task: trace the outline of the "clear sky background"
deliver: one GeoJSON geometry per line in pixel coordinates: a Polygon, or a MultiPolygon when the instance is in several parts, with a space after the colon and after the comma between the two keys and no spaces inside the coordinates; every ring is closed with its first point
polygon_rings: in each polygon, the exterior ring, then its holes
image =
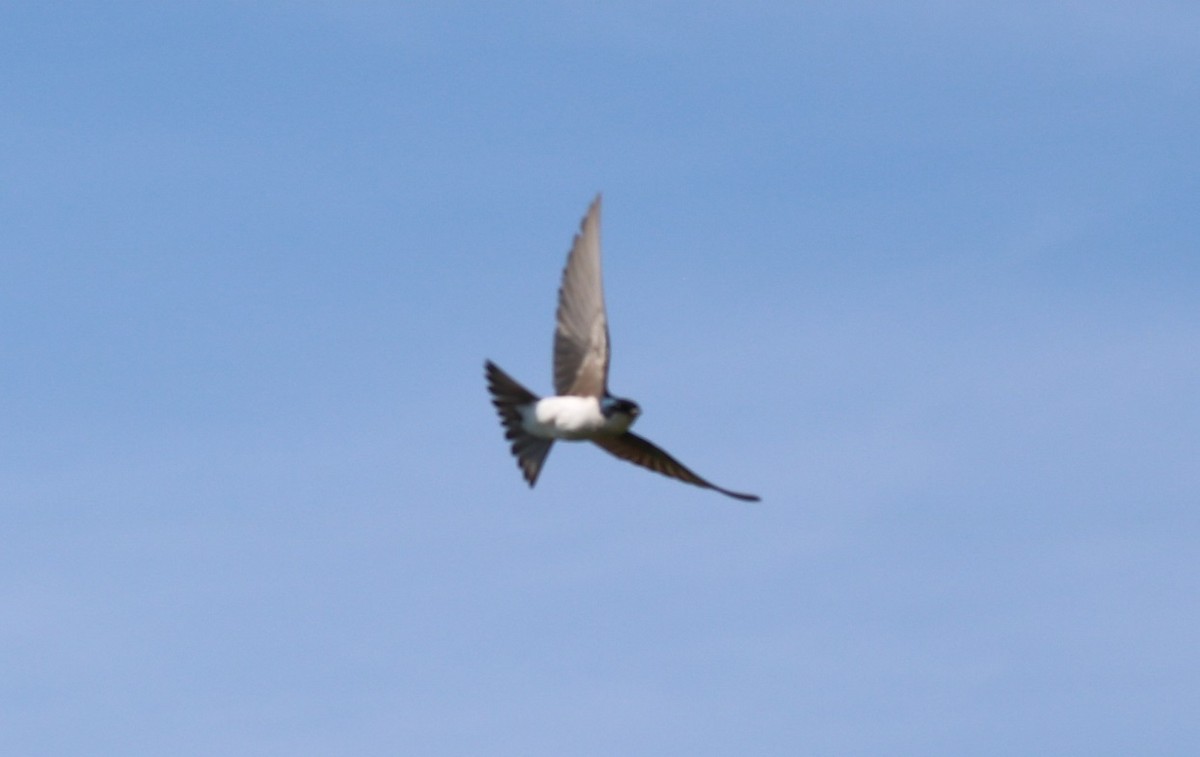
{"type": "Polygon", "coordinates": [[[7,3],[0,17],[0,752],[13,755],[705,755],[1192,755],[1200,737],[1200,13],[1193,1],[391,3],[302,2],[7,3]],[[582,445],[557,444],[534,491],[522,482],[484,389],[482,361],[490,357],[536,392],[548,392],[555,293],[571,237],[595,192],[603,191],[606,289],[614,349],[611,389],[642,404],[638,430],[717,483],[763,495],[751,506],[657,476],[582,445]]]}

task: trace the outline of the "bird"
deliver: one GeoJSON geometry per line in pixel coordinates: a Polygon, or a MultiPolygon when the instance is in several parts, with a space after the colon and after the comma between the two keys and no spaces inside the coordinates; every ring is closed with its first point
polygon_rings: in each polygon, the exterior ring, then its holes
{"type": "Polygon", "coordinates": [[[535,485],[554,441],[590,441],[615,457],[664,475],[744,501],[760,501],[760,497],[719,487],[698,475],[656,445],[628,430],[642,412],[637,402],[612,395],[607,388],[611,345],[602,285],[600,234],[601,195],[597,195],[586,212],[568,255],[559,291],[553,352],[553,396],[539,397],[509,376],[489,359],[484,362],[488,390],[520,470],[531,488],[535,485]]]}

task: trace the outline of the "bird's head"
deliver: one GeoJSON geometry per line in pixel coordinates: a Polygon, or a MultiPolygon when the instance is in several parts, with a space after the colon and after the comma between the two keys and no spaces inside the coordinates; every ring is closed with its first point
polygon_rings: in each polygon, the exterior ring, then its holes
{"type": "Polygon", "coordinates": [[[622,398],[606,397],[601,400],[600,406],[602,414],[608,419],[626,428],[640,415],[640,407],[634,401],[622,398]]]}

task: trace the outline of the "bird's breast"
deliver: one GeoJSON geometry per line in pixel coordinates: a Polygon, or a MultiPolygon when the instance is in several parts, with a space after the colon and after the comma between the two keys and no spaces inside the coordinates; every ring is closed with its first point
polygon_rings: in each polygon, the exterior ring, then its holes
{"type": "Polygon", "coordinates": [[[542,399],[530,407],[524,416],[524,428],[530,433],[541,437],[575,440],[589,439],[599,434],[614,433],[609,427],[612,421],[602,414],[598,399],[594,397],[556,396],[542,399]]]}

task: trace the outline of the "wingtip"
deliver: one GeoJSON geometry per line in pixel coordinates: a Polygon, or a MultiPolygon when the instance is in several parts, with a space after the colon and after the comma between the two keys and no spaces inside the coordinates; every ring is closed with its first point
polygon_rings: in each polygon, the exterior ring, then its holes
{"type": "Polygon", "coordinates": [[[761,497],[753,494],[743,493],[722,489],[716,489],[726,495],[739,500],[749,502],[761,502],[761,497]]]}
{"type": "Polygon", "coordinates": [[[598,192],[588,207],[586,212],[581,222],[581,232],[588,222],[593,220],[597,222],[601,213],[602,201],[602,193],[598,192]]]}

